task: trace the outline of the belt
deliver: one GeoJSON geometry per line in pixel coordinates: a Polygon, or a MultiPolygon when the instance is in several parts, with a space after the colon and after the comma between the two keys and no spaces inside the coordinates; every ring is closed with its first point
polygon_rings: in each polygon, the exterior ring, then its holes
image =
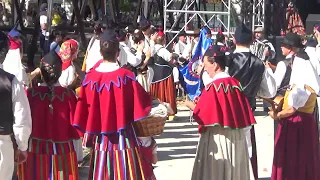
{"type": "Polygon", "coordinates": [[[2,132],[4,131],[0,132],[0,135],[12,135],[14,133],[2,132]]]}

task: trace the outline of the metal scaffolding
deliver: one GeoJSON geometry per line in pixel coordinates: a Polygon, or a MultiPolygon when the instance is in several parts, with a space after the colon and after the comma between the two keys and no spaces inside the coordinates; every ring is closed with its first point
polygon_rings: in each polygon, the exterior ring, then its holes
{"type": "Polygon", "coordinates": [[[253,8],[252,25],[252,30],[253,30],[258,27],[265,27],[265,0],[253,0],[253,8]]]}
{"type": "MultiPolygon", "coordinates": [[[[163,27],[165,33],[170,33],[175,34],[168,44],[168,45],[172,43],[177,36],[179,32],[183,31],[183,30],[187,32],[187,28],[188,24],[192,23],[198,18],[204,26],[212,27],[208,25],[213,23],[211,22],[218,23],[224,29],[223,33],[229,36],[231,34],[230,30],[231,14],[231,0],[221,0],[220,7],[221,5],[221,11],[203,11],[195,7],[199,7],[200,0],[185,0],[185,2],[182,6],[181,2],[180,4],[182,8],[178,11],[173,4],[178,4],[182,0],[164,0],[164,23],[163,27]],[[173,13],[177,17],[184,16],[183,26],[178,29],[172,29],[179,22],[179,18],[175,18],[174,23],[171,27],[167,27],[168,25],[168,19],[169,13],[173,13]]],[[[212,34],[216,34],[218,32],[212,32],[212,34]]]]}

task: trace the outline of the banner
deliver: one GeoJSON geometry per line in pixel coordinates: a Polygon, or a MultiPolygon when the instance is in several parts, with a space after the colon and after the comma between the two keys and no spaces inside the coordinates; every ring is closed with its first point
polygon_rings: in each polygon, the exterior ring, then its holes
{"type": "Polygon", "coordinates": [[[196,73],[197,68],[201,63],[202,65],[202,58],[207,49],[212,45],[212,41],[211,37],[207,39],[206,34],[208,33],[206,29],[203,29],[200,34],[199,42],[198,43],[190,61],[189,62],[186,66],[179,69],[179,70],[182,75],[180,81],[187,94],[191,100],[193,100],[201,94],[200,87],[201,83],[200,80],[200,75],[196,73]]]}

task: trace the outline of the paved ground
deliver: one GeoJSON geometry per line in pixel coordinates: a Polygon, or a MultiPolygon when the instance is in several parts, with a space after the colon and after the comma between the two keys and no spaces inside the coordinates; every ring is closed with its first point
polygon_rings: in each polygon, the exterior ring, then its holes
{"type": "MultiPolygon", "coordinates": [[[[154,171],[158,180],[188,180],[190,179],[198,140],[197,127],[196,123],[190,123],[189,119],[190,113],[185,107],[179,107],[179,111],[175,120],[167,122],[164,132],[165,133],[155,138],[159,146],[158,151],[159,162],[157,164],[154,171]]],[[[257,125],[255,126],[256,130],[256,135],[258,158],[259,179],[264,180],[269,179],[271,172],[273,153],[274,122],[271,118],[267,117],[262,108],[262,103],[258,101],[258,108],[256,114],[257,125]]],[[[87,175],[88,167],[86,166],[80,170],[81,180],[87,180],[87,175]]]]}

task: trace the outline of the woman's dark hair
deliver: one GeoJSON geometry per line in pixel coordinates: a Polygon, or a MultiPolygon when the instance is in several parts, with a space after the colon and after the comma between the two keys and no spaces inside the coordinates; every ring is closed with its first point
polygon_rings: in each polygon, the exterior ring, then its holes
{"type": "Polygon", "coordinates": [[[141,29],[141,31],[145,32],[146,31],[152,26],[150,24],[144,27],[139,28],[141,29]]]}
{"type": "Polygon", "coordinates": [[[216,43],[221,42],[219,43],[223,43],[225,40],[225,36],[222,34],[217,34],[216,37],[216,43]]]}
{"type": "Polygon", "coordinates": [[[95,35],[99,35],[102,34],[102,30],[100,30],[104,27],[100,24],[95,24],[94,27],[94,31],[95,35]]]}
{"type": "Polygon", "coordinates": [[[133,34],[136,28],[132,25],[129,25],[127,29],[128,31],[128,33],[133,34]]]}
{"type": "Polygon", "coordinates": [[[57,30],[53,30],[49,37],[49,41],[51,42],[56,40],[54,39],[58,36],[61,36],[63,38],[65,36],[62,31],[57,30]]]}
{"type": "Polygon", "coordinates": [[[143,31],[137,30],[132,34],[132,39],[135,44],[139,43],[140,41],[145,40],[145,37],[143,33],[141,32],[143,31]]]}
{"type": "Polygon", "coordinates": [[[226,57],[224,56],[217,56],[215,57],[208,57],[208,60],[212,62],[216,62],[220,67],[220,68],[224,70],[226,66],[226,57]]]}
{"type": "Polygon", "coordinates": [[[102,56],[104,60],[108,60],[114,62],[116,61],[116,53],[119,52],[119,41],[101,41],[100,44],[100,51],[102,56]]]}
{"type": "Polygon", "coordinates": [[[165,36],[158,36],[155,41],[156,44],[158,44],[162,45],[163,44],[165,40],[165,36]]]}

